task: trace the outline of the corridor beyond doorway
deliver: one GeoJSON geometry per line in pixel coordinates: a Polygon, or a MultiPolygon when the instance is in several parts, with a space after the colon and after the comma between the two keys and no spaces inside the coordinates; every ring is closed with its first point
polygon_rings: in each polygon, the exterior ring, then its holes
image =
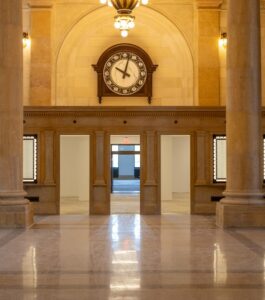
{"type": "Polygon", "coordinates": [[[111,138],[111,209],[111,214],[122,213],[140,213],[140,136],[134,135],[112,135],[111,138]]]}

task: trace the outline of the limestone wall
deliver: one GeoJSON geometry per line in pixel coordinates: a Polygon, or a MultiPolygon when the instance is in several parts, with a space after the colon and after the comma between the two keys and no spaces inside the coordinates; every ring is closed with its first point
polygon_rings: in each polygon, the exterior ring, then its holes
{"type": "MultiPolygon", "coordinates": [[[[27,11],[31,10],[31,14],[25,13],[25,24],[30,23],[29,30],[32,34],[31,62],[31,75],[30,83],[25,80],[25,85],[30,84],[28,95],[25,94],[24,103],[32,105],[79,105],[91,106],[98,105],[97,92],[97,76],[91,65],[96,63],[102,52],[112,45],[124,42],[138,45],[148,53],[155,64],[160,65],[154,74],[153,91],[153,105],[163,106],[172,105],[194,105],[197,101],[195,68],[194,45],[194,5],[193,0],[181,1],[154,1],[147,7],[140,7],[135,10],[136,26],[130,33],[129,38],[123,39],[113,25],[114,9],[100,6],[97,1],[61,1],[50,1],[51,5],[42,5],[30,7],[27,11]],[[52,29],[50,35],[51,45],[51,66],[49,65],[46,48],[41,52],[36,45],[40,43],[46,44],[45,40],[37,39],[36,35],[41,33],[42,24],[36,24],[36,15],[41,15],[40,21],[45,24],[49,23],[52,29]],[[51,67],[51,73],[50,101],[46,98],[49,81],[46,72],[51,67]],[[34,70],[38,64],[41,68],[39,74],[34,70]],[[39,60],[32,61],[39,54],[39,60]],[[46,56],[46,64],[43,60],[46,56]],[[26,21],[30,17],[30,22],[26,21]]],[[[146,99],[140,98],[117,98],[105,98],[102,105],[147,105],[146,99]]]]}
{"type": "MultiPolygon", "coordinates": [[[[207,1],[195,0],[152,0],[148,6],[135,9],[136,26],[126,39],[121,38],[118,31],[112,26],[115,9],[98,5],[98,0],[25,0],[23,9],[24,15],[24,30],[30,33],[32,40],[31,49],[24,49],[24,105],[98,106],[97,91],[97,76],[91,65],[96,63],[102,52],[112,45],[124,42],[135,44],[143,48],[150,56],[155,64],[159,65],[153,77],[153,106],[190,106],[194,105],[207,106],[215,106],[226,105],[226,50],[218,45],[219,36],[221,32],[227,32],[226,17],[226,1],[216,0],[207,1]]],[[[113,106],[144,106],[148,105],[146,100],[142,98],[117,98],[105,98],[102,105],[113,106]]],[[[261,14],[262,45],[265,37],[265,7],[262,3],[261,14]]],[[[262,47],[262,72],[265,68],[264,47],[262,47]]]]}

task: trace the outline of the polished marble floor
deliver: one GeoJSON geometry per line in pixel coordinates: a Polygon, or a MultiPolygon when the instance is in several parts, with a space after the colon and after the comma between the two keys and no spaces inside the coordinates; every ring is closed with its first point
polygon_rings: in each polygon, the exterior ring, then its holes
{"type": "Polygon", "coordinates": [[[162,200],[161,203],[161,213],[163,214],[182,213],[190,214],[190,194],[188,193],[173,193],[172,198],[172,200],[162,200]]]}
{"type": "Polygon", "coordinates": [[[127,194],[113,193],[110,198],[111,200],[111,213],[114,214],[139,214],[140,212],[140,194],[138,193],[131,193],[127,194]]]}
{"type": "Polygon", "coordinates": [[[140,192],[140,179],[113,179],[112,188],[113,192],[126,192],[130,191],[137,192],[135,191],[140,192]]]}
{"type": "MultiPolygon", "coordinates": [[[[132,192],[130,193],[113,193],[110,195],[111,207],[111,214],[136,214],[140,213],[140,194],[132,192]]],[[[190,212],[190,197],[189,193],[173,193],[173,200],[163,200],[161,203],[161,210],[162,214],[186,213],[189,214],[190,212]]],[[[89,201],[79,201],[78,198],[61,198],[60,205],[60,212],[62,215],[83,214],[89,214],[89,201]]]]}
{"type": "Polygon", "coordinates": [[[176,214],[157,216],[128,215],[118,215],[90,217],[86,215],[43,216],[36,218],[36,223],[31,230],[12,229],[0,230],[0,299],[15,300],[51,299],[78,300],[86,299],[99,300],[137,299],[186,300],[265,300],[265,231],[252,229],[224,230],[216,228],[214,216],[191,216],[187,214],[176,214]]]}

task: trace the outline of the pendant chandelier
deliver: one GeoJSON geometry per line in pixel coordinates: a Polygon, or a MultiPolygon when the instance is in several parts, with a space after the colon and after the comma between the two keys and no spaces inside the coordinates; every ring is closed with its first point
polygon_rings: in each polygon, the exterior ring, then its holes
{"type": "Polygon", "coordinates": [[[114,18],[114,28],[119,29],[122,37],[127,37],[130,29],[133,29],[135,26],[135,18],[132,14],[133,9],[137,7],[141,4],[143,5],[147,5],[148,4],[148,0],[99,0],[101,4],[104,4],[115,8],[117,12],[117,14],[114,18]]]}

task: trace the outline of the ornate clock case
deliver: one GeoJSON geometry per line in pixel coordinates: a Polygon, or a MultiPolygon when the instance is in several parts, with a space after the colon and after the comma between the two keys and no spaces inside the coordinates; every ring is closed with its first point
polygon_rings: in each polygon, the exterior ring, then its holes
{"type": "Polygon", "coordinates": [[[152,95],[152,76],[158,65],[154,65],[149,55],[144,50],[137,46],[132,44],[117,44],[107,49],[100,57],[96,65],[92,65],[98,76],[98,95],[99,103],[101,103],[103,97],[146,97],[149,103],[151,103],[152,95]],[[122,86],[122,81],[124,81],[124,86],[122,86]]]}

